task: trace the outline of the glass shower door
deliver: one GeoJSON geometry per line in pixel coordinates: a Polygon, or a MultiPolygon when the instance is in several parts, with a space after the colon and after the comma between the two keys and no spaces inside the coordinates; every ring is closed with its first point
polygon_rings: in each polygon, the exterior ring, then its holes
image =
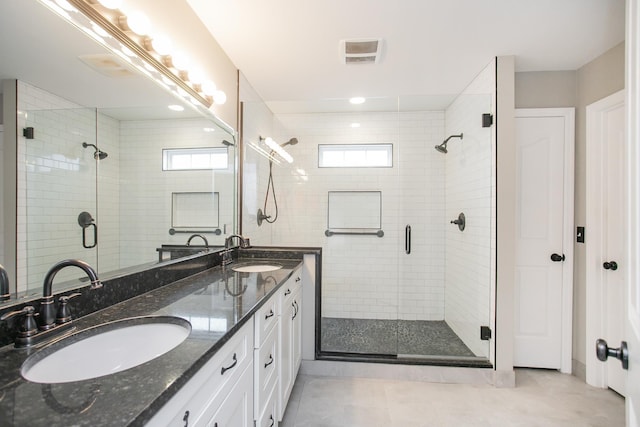
{"type": "MultiPolygon", "coordinates": [[[[24,207],[19,213],[19,230],[18,253],[19,276],[23,275],[28,291],[40,292],[46,272],[58,261],[71,258],[85,261],[96,267],[97,257],[95,222],[97,214],[95,145],[96,141],[96,111],[90,108],[73,109],[35,110],[26,112],[26,136],[18,142],[24,148],[18,152],[24,157],[24,171],[20,174],[26,185],[18,187],[26,189],[19,196],[24,207]]],[[[56,289],[76,285],[85,274],[77,269],[63,269],[55,278],[56,289]]]]}

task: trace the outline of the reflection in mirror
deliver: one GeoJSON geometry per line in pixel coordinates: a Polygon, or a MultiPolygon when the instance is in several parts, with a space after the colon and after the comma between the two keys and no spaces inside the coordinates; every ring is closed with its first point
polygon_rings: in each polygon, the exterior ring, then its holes
{"type": "MultiPolygon", "coordinates": [[[[225,236],[217,230],[232,233],[235,228],[235,131],[212,115],[182,104],[177,112],[166,107],[182,103],[158,85],[121,64],[112,54],[38,3],[34,2],[2,2],[0,24],[9,31],[18,31],[25,17],[38,29],[16,47],[16,41],[0,40],[0,80],[16,79],[17,111],[3,111],[4,122],[15,119],[17,112],[18,193],[17,250],[17,277],[11,287],[21,295],[39,295],[45,273],[56,262],[65,258],[80,258],[96,267],[102,279],[158,262],[158,249],[163,245],[186,246],[190,234],[172,233],[172,193],[204,193],[218,195],[209,199],[210,207],[200,206],[200,213],[216,211],[215,227],[193,230],[205,235],[210,249],[223,245],[225,236]],[[224,164],[217,163],[214,167],[201,167],[188,170],[163,170],[163,149],[200,149],[204,148],[225,152],[224,164]],[[48,34],[56,34],[54,42],[48,34]]],[[[55,290],[79,286],[80,275],[73,269],[67,269],[56,276],[55,290]]],[[[0,256],[0,264],[7,262],[0,256]]]]}

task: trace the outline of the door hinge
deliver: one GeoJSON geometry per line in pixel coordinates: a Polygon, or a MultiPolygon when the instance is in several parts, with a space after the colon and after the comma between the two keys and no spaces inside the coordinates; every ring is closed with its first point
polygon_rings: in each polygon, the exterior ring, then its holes
{"type": "Polygon", "coordinates": [[[492,332],[489,326],[481,326],[480,329],[480,339],[483,340],[490,340],[492,337],[492,332]]]}

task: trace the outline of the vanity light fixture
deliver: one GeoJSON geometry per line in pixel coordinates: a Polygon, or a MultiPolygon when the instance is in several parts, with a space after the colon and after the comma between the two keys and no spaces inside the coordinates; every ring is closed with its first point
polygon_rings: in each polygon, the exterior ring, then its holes
{"type": "Polygon", "coordinates": [[[171,43],[167,37],[151,35],[151,23],[147,17],[139,11],[122,11],[122,0],[38,0],[43,4],[99,42],[108,49],[117,54],[142,73],[151,77],[163,86],[198,108],[203,107],[207,109],[214,104],[223,104],[226,100],[226,95],[223,91],[216,89],[214,84],[207,84],[205,89],[206,78],[197,72],[187,60],[182,60],[179,53],[172,53],[171,43]]]}

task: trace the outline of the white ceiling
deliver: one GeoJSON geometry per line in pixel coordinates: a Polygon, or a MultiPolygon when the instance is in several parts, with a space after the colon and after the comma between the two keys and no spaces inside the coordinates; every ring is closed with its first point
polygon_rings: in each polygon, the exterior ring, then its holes
{"type": "Polygon", "coordinates": [[[439,95],[434,102],[447,102],[452,94],[458,94],[494,56],[515,55],[517,71],[576,70],[624,39],[624,0],[321,0],[186,0],[258,93],[274,109],[301,108],[305,102],[348,98],[352,96],[381,97],[439,95]],[[384,43],[382,60],[377,65],[344,65],[340,63],[339,40],[355,38],[382,38],[384,43]]]}

